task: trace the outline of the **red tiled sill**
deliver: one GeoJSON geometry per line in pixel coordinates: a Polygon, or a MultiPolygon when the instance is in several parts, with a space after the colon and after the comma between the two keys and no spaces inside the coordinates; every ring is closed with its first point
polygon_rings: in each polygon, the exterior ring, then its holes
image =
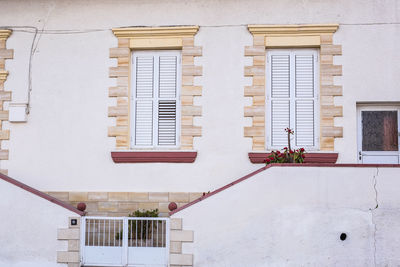
{"type": "Polygon", "coordinates": [[[111,152],[111,157],[115,163],[193,163],[197,156],[197,152],[189,151],[120,151],[116,152],[111,152]]]}
{"type": "MultiPolygon", "coordinates": [[[[332,164],[336,163],[338,157],[338,153],[320,153],[314,152],[316,153],[306,153],[305,155],[305,159],[304,163],[327,163],[332,164]]],[[[265,152],[250,152],[248,154],[250,161],[254,164],[258,164],[265,163],[265,159],[269,156],[271,155],[271,153],[265,152]]]]}

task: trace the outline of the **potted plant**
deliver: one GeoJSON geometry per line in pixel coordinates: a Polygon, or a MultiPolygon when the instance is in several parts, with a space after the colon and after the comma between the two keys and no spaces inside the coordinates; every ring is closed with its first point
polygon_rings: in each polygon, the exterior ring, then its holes
{"type": "Polygon", "coordinates": [[[292,151],[291,142],[291,135],[294,135],[294,131],[290,128],[286,128],[284,132],[287,132],[288,140],[288,147],[285,147],[281,150],[273,150],[270,155],[269,155],[265,161],[266,165],[273,163],[302,163],[304,162],[305,154],[306,152],[304,148],[300,148],[293,150],[292,151]]]}
{"type": "MultiPolygon", "coordinates": [[[[147,220],[128,220],[128,238],[133,246],[148,246],[152,244],[152,239],[156,238],[154,235],[155,230],[157,229],[158,225],[161,221],[155,220],[156,221],[151,220],[147,220]]],[[[138,210],[133,213],[129,214],[128,217],[158,217],[158,208],[153,210],[149,210],[143,211],[138,210]]],[[[115,238],[118,240],[122,240],[123,234],[122,230],[118,233],[116,233],[115,238]]]]}

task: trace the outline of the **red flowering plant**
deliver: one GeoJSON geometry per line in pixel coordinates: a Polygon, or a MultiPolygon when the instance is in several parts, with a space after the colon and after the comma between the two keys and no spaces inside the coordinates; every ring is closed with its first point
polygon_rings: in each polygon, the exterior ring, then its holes
{"type": "Polygon", "coordinates": [[[286,128],[285,131],[287,132],[288,136],[288,147],[284,147],[280,152],[280,150],[272,151],[271,153],[265,161],[267,165],[271,163],[302,163],[304,162],[305,154],[306,152],[304,148],[301,148],[293,150],[291,148],[291,144],[290,135],[294,135],[294,131],[289,128],[286,128]]]}

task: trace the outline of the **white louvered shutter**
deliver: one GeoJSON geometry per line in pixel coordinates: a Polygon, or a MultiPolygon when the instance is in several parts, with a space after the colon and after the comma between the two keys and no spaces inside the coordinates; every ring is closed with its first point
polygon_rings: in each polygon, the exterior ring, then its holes
{"type": "Polygon", "coordinates": [[[284,129],[290,126],[290,94],[291,96],[290,87],[290,54],[285,55],[272,55],[270,59],[271,65],[271,100],[270,104],[271,112],[271,142],[272,146],[287,146],[287,136],[284,129]]]}
{"type": "Polygon", "coordinates": [[[133,120],[133,145],[136,147],[156,147],[177,146],[178,140],[178,129],[179,89],[179,70],[178,65],[180,61],[179,53],[175,52],[152,52],[133,52],[134,64],[134,78],[132,84],[134,88],[132,101],[134,109],[133,120]]]}
{"type": "Polygon", "coordinates": [[[285,128],[289,127],[295,131],[295,137],[291,144],[295,147],[315,148],[317,146],[316,137],[316,123],[318,95],[317,92],[317,54],[315,50],[284,50],[276,51],[270,50],[267,55],[268,59],[267,86],[267,102],[270,120],[267,128],[268,138],[270,138],[269,145],[272,148],[281,148],[288,145],[285,128]]]}
{"type": "Polygon", "coordinates": [[[315,67],[315,54],[301,54],[301,55],[294,53],[295,67],[295,138],[295,145],[299,147],[311,147],[315,146],[315,112],[314,108],[315,104],[315,75],[314,71],[315,67]]]}
{"type": "Polygon", "coordinates": [[[158,146],[172,146],[176,145],[177,136],[177,60],[178,60],[177,56],[159,56],[159,89],[158,112],[158,146]]]}
{"type": "Polygon", "coordinates": [[[134,58],[135,62],[135,82],[134,103],[135,111],[134,118],[135,116],[134,124],[134,146],[153,146],[153,112],[154,90],[154,56],[137,56],[134,58]]]}

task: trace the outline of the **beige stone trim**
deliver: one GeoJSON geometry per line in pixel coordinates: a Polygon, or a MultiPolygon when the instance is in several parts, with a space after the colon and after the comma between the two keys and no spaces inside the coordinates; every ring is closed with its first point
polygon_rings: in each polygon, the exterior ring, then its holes
{"type": "Polygon", "coordinates": [[[171,266],[177,265],[178,266],[193,266],[193,255],[191,254],[175,254],[171,253],[170,256],[170,262],[171,266]]]}
{"type": "Polygon", "coordinates": [[[172,27],[138,27],[120,28],[116,28],[112,29],[114,35],[118,38],[144,38],[151,37],[149,38],[162,37],[191,37],[195,35],[199,30],[199,26],[174,26],[172,27]]]}
{"type": "Polygon", "coordinates": [[[60,263],[79,263],[79,252],[71,251],[58,251],[57,254],[57,262],[60,263]]]}
{"type": "Polygon", "coordinates": [[[268,48],[281,47],[279,48],[300,47],[319,47],[320,45],[320,37],[318,36],[266,36],[265,39],[265,46],[268,48]]]}
{"type": "Polygon", "coordinates": [[[80,232],[79,228],[70,228],[66,229],[58,229],[57,238],[59,240],[78,240],[79,238],[80,232]]]}
{"type": "Polygon", "coordinates": [[[12,31],[13,30],[9,30],[5,29],[7,30],[0,30],[0,40],[7,40],[10,35],[11,35],[12,31]]]}
{"type": "MultiPolygon", "coordinates": [[[[5,60],[12,59],[14,54],[13,49],[6,49],[6,42],[8,38],[13,32],[10,30],[0,30],[0,160],[8,160],[9,151],[1,149],[2,145],[1,140],[9,140],[10,136],[10,131],[3,128],[3,122],[8,121],[9,115],[8,110],[4,110],[4,101],[11,101],[11,91],[5,91],[5,83],[9,74],[9,73],[5,68],[5,60]]],[[[7,174],[7,170],[3,169],[5,170],[0,170],[1,173],[7,174]]]]}
{"type": "Polygon", "coordinates": [[[194,97],[202,96],[202,87],[194,84],[194,77],[202,75],[202,66],[194,65],[194,58],[202,55],[202,47],[194,46],[194,36],[199,30],[199,26],[178,26],[174,27],[140,27],[122,28],[112,29],[113,33],[118,39],[118,47],[110,49],[110,58],[116,58],[118,63],[116,67],[111,67],[109,71],[109,77],[117,79],[117,86],[109,87],[109,98],[117,98],[117,105],[109,107],[107,116],[116,118],[116,125],[108,128],[108,137],[116,137],[116,149],[128,150],[131,148],[130,137],[130,96],[131,50],[163,49],[178,49],[182,51],[182,75],[181,98],[181,125],[180,150],[193,150],[193,139],[202,135],[201,126],[194,125],[193,118],[202,115],[201,106],[194,106],[194,97]]]}
{"type": "Polygon", "coordinates": [[[334,139],[343,137],[343,128],[334,126],[334,117],[339,117],[343,116],[342,106],[334,106],[334,96],[342,96],[342,86],[334,84],[334,76],[342,76],[342,65],[333,65],[333,57],[343,54],[341,45],[333,45],[333,34],[338,30],[339,24],[316,24],[314,25],[248,25],[249,30],[253,36],[253,46],[249,46],[245,47],[245,56],[253,58],[253,65],[244,67],[244,75],[252,78],[252,85],[244,87],[244,96],[252,98],[253,102],[252,106],[245,107],[243,116],[252,118],[252,126],[248,127],[244,127],[244,136],[252,138],[252,150],[259,151],[266,150],[265,135],[265,97],[266,83],[265,79],[266,65],[265,61],[266,49],[273,48],[289,48],[316,47],[320,49],[320,150],[327,151],[334,151],[334,139]]]}
{"type": "Polygon", "coordinates": [[[202,196],[203,193],[197,192],[77,192],[45,192],[74,206],[83,201],[87,206],[86,212],[88,216],[127,216],[137,210],[143,210],[158,209],[161,217],[169,217],[168,211],[169,212],[168,206],[171,202],[175,202],[179,208],[180,207],[202,196]]]}
{"type": "Polygon", "coordinates": [[[133,49],[181,49],[182,47],[182,38],[151,38],[144,38],[142,39],[131,39],[130,42],[130,48],[133,49]]]}
{"type": "Polygon", "coordinates": [[[2,70],[0,70],[0,82],[3,81],[3,82],[7,79],[8,73],[8,71],[2,70]]]}
{"type": "Polygon", "coordinates": [[[182,230],[173,230],[172,232],[171,230],[170,239],[172,241],[190,242],[193,242],[194,237],[193,232],[194,231],[182,230]]]}
{"type": "Polygon", "coordinates": [[[62,241],[68,242],[68,251],[57,251],[57,263],[64,263],[69,265],[67,266],[79,266],[80,260],[80,217],[68,217],[69,223],[69,227],[67,228],[58,229],[57,236],[57,240],[62,241]],[[71,219],[76,219],[78,223],[77,225],[71,225],[71,219]]]}
{"type": "Polygon", "coordinates": [[[332,34],[336,32],[339,26],[338,24],[310,24],[306,25],[248,25],[248,29],[253,35],[257,34],[266,35],[308,35],[313,34],[317,35],[326,34],[332,34]]]}
{"type": "Polygon", "coordinates": [[[171,218],[170,223],[170,266],[193,266],[193,254],[182,254],[182,245],[185,243],[193,243],[194,239],[194,232],[190,230],[183,230],[182,218],[171,218]]]}

